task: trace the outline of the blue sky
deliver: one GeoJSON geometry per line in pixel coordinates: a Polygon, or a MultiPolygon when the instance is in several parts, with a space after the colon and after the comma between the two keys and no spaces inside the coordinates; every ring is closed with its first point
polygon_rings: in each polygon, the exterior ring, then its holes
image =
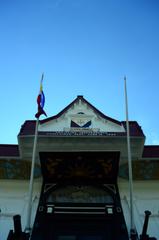
{"type": "Polygon", "coordinates": [[[25,120],[32,120],[37,110],[36,98],[39,91],[39,84],[42,72],[44,72],[44,81],[43,86],[46,99],[45,110],[49,116],[55,115],[78,96],[76,95],[82,95],[97,108],[105,114],[120,121],[125,120],[124,91],[124,75],[127,75],[127,84],[129,107],[129,120],[136,120],[141,126],[147,138],[145,144],[159,144],[159,130],[158,126],[159,114],[159,16],[159,2],[155,0],[47,0],[8,0],[4,1],[0,0],[0,28],[1,34],[0,43],[0,51],[1,55],[0,62],[1,91],[0,95],[1,101],[1,106],[0,143],[17,143],[17,136],[21,126],[25,120]]]}

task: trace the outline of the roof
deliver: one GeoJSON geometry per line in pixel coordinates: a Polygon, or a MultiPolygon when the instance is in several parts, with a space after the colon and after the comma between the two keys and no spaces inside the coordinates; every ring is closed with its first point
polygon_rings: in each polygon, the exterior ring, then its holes
{"type": "Polygon", "coordinates": [[[12,144],[0,144],[0,156],[3,157],[1,156],[6,157],[18,157],[20,156],[19,152],[19,148],[18,145],[12,144]]]}
{"type": "MultiPolygon", "coordinates": [[[[71,108],[73,104],[74,104],[80,100],[87,104],[92,110],[103,118],[107,120],[115,123],[119,125],[123,125],[126,131],[126,122],[124,121],[120,122],[120,121],[114,119],[107,116],[101,112],[86,100],[83,96],[80,95],[72,102],[56,115],[53,116],[45,119],[44,120],[40,120],[40,124],[42,124],[58,118],[63,114],[70,108],[71,108]]],[[[34,135],[35,131],[35,128],[36,120],[28,120],[26,121],[25,121],[20,130],[19,136],[24,135],[34,135]]],[[[144,137],[144,134],[141,128],[136,121],[129,121],[130,131],[130,136],[133,136],[144,137]]],[[[115,131],[114,136],[126,136],[126,132],[116,132],[115,131]]],[[[46,133],[44,132],[40,132],[40,135],[46,135],[46,133]]],[[[106,135],[107,135],[107,133],[103,134],[106,135]]],[[[62,135],[61,133],[60,135],[62,135]]]]}
{"type": "Polygon", "coordinates": [[[144,146],[144,148],[142,158],[159,158],[159,145],[148,145],[144,146]]]}
{"type": "MultiPolygon", "coordinates": [[[[25,121],[21,128],[19,135],[19,136],[28,135],[33,135],[35,134],[35,130],[36,120],[29,120],[25,121]]],[[[130,136],[139,137],[145,137],[143,132],[141,128],[136,121],[129,121],[130,132],[130,136]]],[[[126,132],[113,132],[112,134],[106,133],[102,135],[104,136],[126,136],[126,132]]],[[[123,121],[121,123],[124,127],[126,131],[126,123],[127,122],[123,121]]],[[[44,132],[40,132],[40,135],[47,135],[47,131],[46,133],[44,132]]],[[[61,134],[63,133],[59,134],[61,136],[64,134],[61,134]]],[[[56,133],[55,135],[57,135],[56,133]]]]}
{"type": "Polygon", "coordinates": [[[80,100],[85,103],[92,109],[93,109],[95,113],[99,114],[101,117],[105,119],[113,122],[117,124],[121,125],[121,122],[107,116],[100,111],[96,108],[90,103],[81,95],[78,95],[76,99],[73,101],[61,111],[56,115],[45,119],[40,121],[41,125],[42,124],[51,120],[59,118],[62,114],[63,114],[77,102],[80,100]]]}
{"type": "MultiPolygon", "coordinates": [[[[140,136],[145,137],[145,136],[141,127],[137,122],[138,121],[129,121],[129,126],[130,136],[140,136]]],[[[126,131],[126,121],[122,121],[121,123],[122,123],[126,131]]]]}
{"type": "Polygon", "coordinates": [[[36,120],[26,120],[22,126],[21,127],[19,135],[34,135],[35,132],[36,120]]]}

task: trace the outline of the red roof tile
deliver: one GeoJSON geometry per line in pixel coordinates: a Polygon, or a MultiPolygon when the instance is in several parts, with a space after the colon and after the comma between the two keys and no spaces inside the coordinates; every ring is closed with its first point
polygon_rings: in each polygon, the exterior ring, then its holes
{"type": "Polygon", "coordinates": [[[144,146],[144,148],[142,158],[159,158],[159,145],[148,145],[144,146]]]}
{"type": "MultiPolygon", "coordinates": [[[[129,121],[129,126],[130,136],[140,136],[145,137],[145,136],[142,130],[141,126],[139,126],[139,124],[135,121],[129,121]]],[[[122,123],[126,131],[126,121],[122,121],[121,123],[122,123]]]]}
{"type": "Polygon", "coordinates": [[[10,144],[0,144],[0,156],[3,157],[17,157],[21,156],[19,154],[19,150],[18,145],[10,144]]]}
{"type": "Polygon", "coordinates": [[[35,130],[36,120],[26,120],[22,126],[21,127],[19,135],[34,135],[35,134],[35,130]]]}

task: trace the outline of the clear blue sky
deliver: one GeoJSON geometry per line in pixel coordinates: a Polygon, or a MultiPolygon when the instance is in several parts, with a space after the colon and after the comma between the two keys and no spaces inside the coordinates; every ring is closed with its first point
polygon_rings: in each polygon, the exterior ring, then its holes
{"type": "Polygon", "coordinates": [[[56,114],[61,110],[79,95],[82,95],[97,108],[105,114],[120,121],[125,120],[124,91],[124,75],[127,75],[127,85],[129,105],[129,120],[136,120],[141,126],[147,138],[146,144],[159,144],[159,23],[159,0],[26,0],[8,0],[4,1],[0,0],[0,5],[0,69],[1,87],[0,96],[1,102],[0,143],[17,143],[17,136],[21,126],[25,120],[32,120],[37,110],[36,98],[39,91],[39,84],[42,71],[45,74],[43,86],[46,99],[45,110],[49,117],[56,114]]]}

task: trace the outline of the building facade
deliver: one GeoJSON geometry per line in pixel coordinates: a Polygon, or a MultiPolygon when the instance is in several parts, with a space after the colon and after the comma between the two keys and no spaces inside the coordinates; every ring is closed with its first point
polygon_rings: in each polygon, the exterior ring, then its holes
{"type": "MultiPolygon", "coordinates": [[[[130,206],[127,151],[127,139],[126,122],[117,120],[107,116],[97,109],[82,96],[77,96],[77,98],[56,115],[39,121],[38,130],[38,137],[35,168],[34,175],[34,189],[32,203],[32,234],[31,239],[83,240],[86,239],[98,240],[103,239],[128,239],[128,235],[130,231],[130,206]],[[47,230],[42,229],[44,225],[47,230]]],[[[0,144],[0,224],[2,228],[0,231],[0,239],[6,239],[10,229],[13,229],[13,224],[12,217],[16,214],[20,214],[22,219],[22,228],[25,229],[26,221],[28,198],[28,189],[36,121],[27,119],[21,127],[18,137],[18,145],[0,144]]],[[[151,236],[159,238],[159,194],[158,186],[159,180],[159,146],[153,145],[145,145],[145,136],[143,130],[136,121],[129,121],[131,149],[133,173],[133,193],[134,221],[138,234],[141,234],[144,221],[144,210],[150,210],[151,212],[147,233],[151,236]]]]}

